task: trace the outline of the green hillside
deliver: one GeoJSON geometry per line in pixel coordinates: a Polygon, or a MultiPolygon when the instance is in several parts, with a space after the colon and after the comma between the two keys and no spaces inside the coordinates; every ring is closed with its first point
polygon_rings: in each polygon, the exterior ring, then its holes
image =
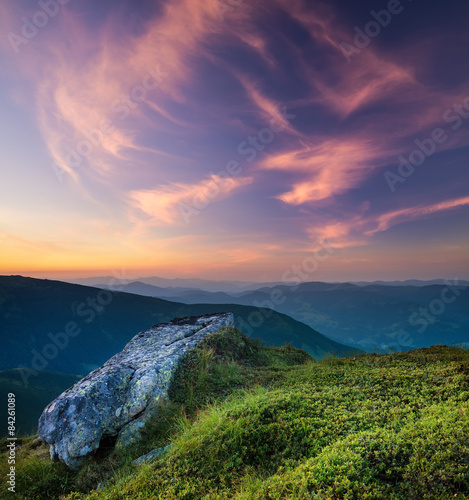
{"type": "MultiPolygon", "coordinates": [[[[29,378],[29,384],[26,388],[17,370],[8,370],[6,371],[0,371],[0,394],[5,397],[9,393],[14,393],[16,397],[17,418],[15,423],[16,425],[17,435],[26,435],[37,432],[37,428],[38,420],[45,407],[65,390],[70,387],[78,381],[79,377],[72,375],[45,371],[39,372],[37,376],[29,378]]],[[[0,436],[6,435],[7,431],[7,408],[5,404],[2,414],[3,418],[0,422],[0,436]]]]}
{"type": "MultiPolygon", "coordinates": [[[[98,367],[122,349],[133,336],[155,324],[181,317],[231,311],[235,316],[237,326],[249,336],[261,339],[269,345],[281,345],[285,343],[304,349],[318,359],[329,353],[340,355],[350,354],[350,349],[325,337],[313,329],[285,315],[266,309],[230,304],[197,304],[189,305],[126,293],[105,291],[95,288],[61,282],[12,276],[0,278],[0,335],[2,339],[2,349],[0,353],[0,370],[6,370],[24,366],[72,374],[85,374],[98,367]]],[[[27,377],[28,384],[32,377],[27,377]]]]}
{"type": "MultiPolygon", "coordinates": [[[[291,348],[262,348],[246,339],[234,329],[226,328],[208,338],[184,361],[175,380],[171,403],[161,407],[159,416],[146,427],[143,442],[128,450],[102,452],[77,473],[49,461],[46,448],[26,439],[18,453],[17,490],[24,499],[57,499],[64,494],[70,500],[173,499],[347,499],[400,500],[469,498],[469,351],[441,346],[385,355],[369,354],[347,359],[331,359],[315,362],[305,353],[291,348]],[[157,460],[139,467],[132,465],[132,460],[154,448],[172,444],[170,451],[157,460]]],[[[1,461],[0,473],[5,474],[5,461],[1,461]]]]}

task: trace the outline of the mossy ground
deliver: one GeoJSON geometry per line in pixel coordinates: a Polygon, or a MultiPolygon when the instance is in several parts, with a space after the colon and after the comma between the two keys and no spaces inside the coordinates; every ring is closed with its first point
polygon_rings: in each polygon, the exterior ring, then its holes
{"type": "Polygon", "coordinates": [[[95,457],[77,474],[47,460],[43,447],[28,450],[29,443],[20,448],[17,491],[25,498],[55,498],[68,493],[68,499],[106,500],[128,499],[258,499],[430,499],[469,498],[469,351],[439,346],[410,352],[381,355],[370,354],[347,359],[331,359],[314,363],[307,354],[289,347],[264,349],[233,329],[225,329],[211,336],[185,359],[175,377],[171,402],[160,408],[159,416],[145,430],[144,438],[140,444],[122,453],[114,452],[95,457]],[[139,468],[130,465],[133,458],[167,443],[173,443],[171,450],[161,458],[139,468]],[[90,491],[103,479],[108,481],[103,491],[90,491]]]}

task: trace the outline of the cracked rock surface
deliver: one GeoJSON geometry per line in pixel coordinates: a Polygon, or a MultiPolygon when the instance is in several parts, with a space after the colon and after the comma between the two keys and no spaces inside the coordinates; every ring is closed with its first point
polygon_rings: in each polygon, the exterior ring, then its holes
{"type": "Polygon", "coordinates": [[[167,397],[172,378],[182,356],[208,335],[217,331],[224,326],[234,326],[234,318],[232,313],[225,313],[188,318],[176,319],[168,323],[160,324],[138,334],[125,346],[123,350],[63,393],[46,407],[39,420],[38,435],[50,445],[51,460],[59,460],[72,468],[79,468],[83,463],[84,459],[98,449],[102,438],[117,436],[117,446],[126,446],[139,437],[139,430],[154,413],[158,401],[167,397]]]}

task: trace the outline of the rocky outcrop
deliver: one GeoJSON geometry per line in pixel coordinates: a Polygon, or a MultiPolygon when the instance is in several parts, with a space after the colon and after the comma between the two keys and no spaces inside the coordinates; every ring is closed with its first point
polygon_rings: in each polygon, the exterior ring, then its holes
{"type": "Polygon", "coordinates": [[[155,326],[138,334],[127,344],[123,350],[62,394],[45,408],[39,420],[38,435],[50,445],[51,460],[59,460],[72,468],[80,468],[85,458],[97,450],[103,438],[117,436],[117,446],[128,445],[139,436],[139,431],[154,412],[159,401],[167,396],[173,375],[183,355],[208,335],[217,331],[224,326],[234,326],[234,318],[232,313],[226,313],[179,319],[155,326]]]}

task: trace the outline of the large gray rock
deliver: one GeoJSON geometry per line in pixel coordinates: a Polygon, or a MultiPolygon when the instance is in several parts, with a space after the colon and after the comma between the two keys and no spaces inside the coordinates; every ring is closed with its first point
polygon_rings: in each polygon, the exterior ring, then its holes
{"type": "Polygon", "coordinates": [[[51,460],[59,460],[72,468],[79,468],[85,459],[99,447],[101,439],[118,435],[117,446],[125,446],[139,437],[139,431],[154,413],[156,405],[162,398],[166,398],[175,371],[183,355],[208,335],[217,331],[224,326],[234,326],[234,318],[232,312],[180,319],[158,325],[138,334],[126,345],[124,349],[62,394],[45,408],[39,420],[38,435],[50,445],[51,460]]]}

